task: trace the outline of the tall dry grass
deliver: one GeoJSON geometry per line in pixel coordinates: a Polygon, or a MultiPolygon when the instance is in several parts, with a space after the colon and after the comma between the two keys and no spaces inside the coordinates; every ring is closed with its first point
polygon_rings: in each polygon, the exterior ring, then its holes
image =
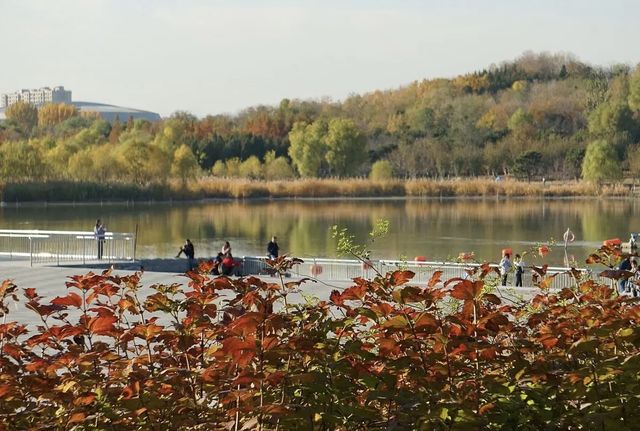
{"type": "Polygon", "coordinates": [[[122,183],[106,184],[73,182],[0,184],[0,200],[7,202],[47,201],[156,200],[190,200],[219,198],[228,199],[279,198],[404,197],[563,197],[598,196],[619,197],[632,195],[630,187],[621,183],[599,186],[586,182],[526,182],[511,180],[496,181],[488,179],[416,180],[322,179],[301,179],[285,181],[265,181],[230,178],[204,177],[183,183],[178,180],[172,180],[165,184],[142,186],[122,183]]]}

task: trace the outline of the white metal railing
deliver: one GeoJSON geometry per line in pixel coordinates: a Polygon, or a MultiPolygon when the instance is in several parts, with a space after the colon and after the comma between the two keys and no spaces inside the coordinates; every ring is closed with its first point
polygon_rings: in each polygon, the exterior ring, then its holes
{"type": "Polygon", "coordinates": [[[38,263],[85,262],[98,260],[99,247],[102,246],[102,254],[101,259],[109,262],[119,260],[135,260],[136,238],[134,234],[128,233],[105,232],[103,240],[98,240],[93,232],[87,231],[20,230],[0,229],[0,256],[6,256],[10,258],[28,258],[31,265],[38,263]]]}
{"type": "MultiPolygon", "coordinates": [[[[409,269],[415,273],[414,282],[422,283],[428,281],[436,270],[442,271],[441,281],[457,277],[463,278],[468,276],[465,270],[481,266],[475,263],[436,262],[385,260],[370,261],[367,265],[358,260],[338,259],[303,258],[303,263],[292,267],[292,275],[303,277],[312,277],[319,280],[330,281],[347,281],[357,277],[371,278],[376,275],[376,271],[384,273],[401,268],[409,269]]],[[[554,276],[550,288],[559,289],[575,285],[575,281],[570,272],[570,268],[556,267],[547,267],[547,276],[554,276]]],[[[243,274],[266,274],[267,266],[263,257],[245,257],[243,259],[243,274]]],[[[593,279],[600,282],[609,283],[610,279],[603,279],[588,269],[579,269],[580,277],[584,279],[593,279]]],[[[523,285],[531,287],[535,285],[532,270],[526,270],[523,275],[523,285]]],[[[508,278],[511,286],[515,283],[515,273],[511,273],[508,278]]],[[[492,268],[498,268],[497,264],[492,264],[492,268]]]]}

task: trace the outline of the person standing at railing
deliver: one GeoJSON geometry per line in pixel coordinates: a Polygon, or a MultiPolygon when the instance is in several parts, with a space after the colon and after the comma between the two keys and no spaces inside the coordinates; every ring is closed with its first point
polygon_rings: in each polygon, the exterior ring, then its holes
{"type": "Polygon", "coordinates": [[[277,237],[275,236],[274,235],[269,243],[268,242],[267,249],[269,259],[273,260],[278,258],[279,254],[279,246],[277,243],[277,237]]]}
{"type": "Polygon", "coordinates": [[[516,254],[514,260],[514,262],[516,270],[515,275],[516,279],[515,286],[518,287],[522,287],[522,276],[524,272],[525,264],[520,254],[516,254]]]}
{"type": "Polygon", "coordinates": [[[102,224],[100,219],[97,219],[96,224],[94,228],[94,233],[97,244],[97,259],[102,259],[103,255],[103,251],[105,239],[106,227],[102,224]]]}
{"type": "Polygon", "coordinates": [[[500,273],[502,278],[502,286],[506,286],[507,282],[508,273],[510,272],[512,268],[512,264],[510,259],[510,255],[507,253],[505,253],[502,258],[499,264],[500,273]]]}

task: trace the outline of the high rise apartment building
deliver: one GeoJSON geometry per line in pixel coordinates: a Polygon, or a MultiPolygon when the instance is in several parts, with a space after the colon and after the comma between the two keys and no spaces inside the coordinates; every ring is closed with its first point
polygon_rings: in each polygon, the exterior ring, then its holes
{"type": "Polygon", "coordinates": [[[44,87],[39,89],[32,89],[34,90],[25,89],[12,93],[0,94],[0,108],[5,108],[19,101],[26,102],[38,106],[48,103],[71,103],[72,97],[72,92],[68,90],[65,90],[63,86],[57,86],[52,89],[48,87],[44,87]]]}

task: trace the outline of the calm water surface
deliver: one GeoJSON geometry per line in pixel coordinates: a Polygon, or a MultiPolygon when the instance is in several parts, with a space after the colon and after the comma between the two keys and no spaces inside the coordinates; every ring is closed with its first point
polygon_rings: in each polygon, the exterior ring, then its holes
{"type": "MultiPolygon", "coordinates": [[[[535,248],[536,244],[562,238],[562,233],[570,226],[577,238],[568,250],[569,256],[573,255],[580,262],[605,239],[616,237],[626,240],[630,232],[640,232],[640,204],[633,200],[505,200],[485,199],[423,200],[411,199],[351,200],[304,200],[184,203],[162,204],[55,206],[11,206],[0,208],[0,228],[74,230],[91,230],[97,218],[102,218],[109,231],[132,232],[138,227],[138,257],[167,257],[175,255],[179,245],[188,237],[194,242],[197,256],[210,256],[217,252],[225,240],[231,241],[234,255],[264,255],[270,235],[278,235],[282,253],[298,256],[335,257],[335,243],[328,230],[333,224],[347,227],[359,241],[364,241],[376,220],[382,218],[390,221],[391,230],[388,236],[372,245],[373,257],[391,259],[424,256],[429,260],[441,260],[457,256],[461,252],[474,252],[479,259],[497,260],[502,248],[512,247],[515,253],[535,248]]],[[[561,247],[554,247],[548,258],[550,263],[561,264],[565,254],[561,247]]]]}

